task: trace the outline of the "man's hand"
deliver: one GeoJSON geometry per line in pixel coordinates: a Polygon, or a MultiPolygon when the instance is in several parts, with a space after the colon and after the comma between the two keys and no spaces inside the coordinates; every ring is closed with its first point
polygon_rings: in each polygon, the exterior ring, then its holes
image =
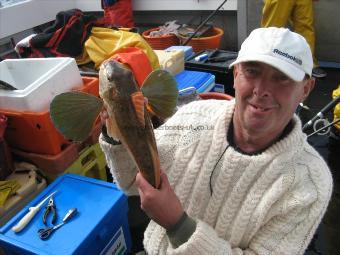
{"type": "Polygon", "coordinates": [[[161,181],[159,189],[156,189],[147,182],[139,171],[136,177],[136,185],[137,185],[141,200],[141,208],[145,211],[147,215],[157,223],[166,229],[171,229],[180,219],[184,212],[181,204],[178,198],[171,187],[165,173],[161,172],[161,181]]]}
{"type": "Polygon", "coordinates": [[[103,109],[100,113],[100,117],[102,125],[106,125],[106,121],[108,118],[109,117],[108,114],[107,110],[104,108],[103,109]]]}

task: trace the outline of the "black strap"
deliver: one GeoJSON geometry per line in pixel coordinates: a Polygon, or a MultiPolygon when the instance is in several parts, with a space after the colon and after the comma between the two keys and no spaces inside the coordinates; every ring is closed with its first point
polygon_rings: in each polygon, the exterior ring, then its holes
{"type": "Polygon", "coordinates": [[[107,134],[107,129],[105,125],[103,125],[102,128],[102,137],[104,141],[112,145],[120,145],[121,143],[121,142],[114,139],[107,134]]]}

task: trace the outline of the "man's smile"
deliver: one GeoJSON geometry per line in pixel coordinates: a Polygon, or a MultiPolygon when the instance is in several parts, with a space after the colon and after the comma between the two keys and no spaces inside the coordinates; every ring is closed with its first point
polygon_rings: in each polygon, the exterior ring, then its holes
{"type": "Polygon", "coordinates": [[[254,103],[248,102],[249,109],[254,113],[257,114],[266,114],[270,112],[276,108],[278,108],[277,107],[273,105],[269,105],[254,103]]]}

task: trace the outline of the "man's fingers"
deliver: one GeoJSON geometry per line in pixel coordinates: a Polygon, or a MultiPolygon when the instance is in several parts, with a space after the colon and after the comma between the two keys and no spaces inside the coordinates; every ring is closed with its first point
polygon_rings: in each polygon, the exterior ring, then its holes
{"type": "Polygon", "coordinates": [[[144,193],[147,189],[153,188],[147,181],[139,171],[136,176],[136,184],[138,187],[138,189],[144,193]]]}
{"type": "Polygon", "coordinates": [[[162,187],[166,187],[170,186],[170,184],[167,176],[162,170],[160,176],[161,181],[161,185],[162,187]]]}
{"type": "Polygon", "coordinates": [[[101,122],[104,126],[106,124],[106,120],[109,118],[108,113],[106,110],[107,109],[103,109],[100,113],[100,116],[101,122]]]}

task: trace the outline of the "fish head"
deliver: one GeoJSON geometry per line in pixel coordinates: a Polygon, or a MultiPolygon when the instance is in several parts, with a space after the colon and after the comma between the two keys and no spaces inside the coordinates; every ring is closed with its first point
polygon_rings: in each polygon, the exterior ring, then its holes
{"type": "Polygon", "coordinates": [[[136,84],[133,82],[128,82],[135,79],[131,70],[122,64],[115,60],[109,59],[104,62],[101,66],[99,72],[99,93],[101,97],[105,100],[105,98],[109,98],[113,100],[127,96],[134,92],[137,88],[134,86],[130,86],[136,84]]]}
{"type": "Polygon", "coordinates": [[[99,74],[99,95],[103,100],[105,108],[108,114],[108,118],[106,121],[107,131],[108,135],[123,142],[124,144],[124,138],[121,134],[120,128],[121,130],[122,121],[126,116],[122,117],[122,115],[126,115],[131,107],[131,95],[138,90],[132,71],[127,67],[113,59],[105,60],[100,67],[99,74]]]}

